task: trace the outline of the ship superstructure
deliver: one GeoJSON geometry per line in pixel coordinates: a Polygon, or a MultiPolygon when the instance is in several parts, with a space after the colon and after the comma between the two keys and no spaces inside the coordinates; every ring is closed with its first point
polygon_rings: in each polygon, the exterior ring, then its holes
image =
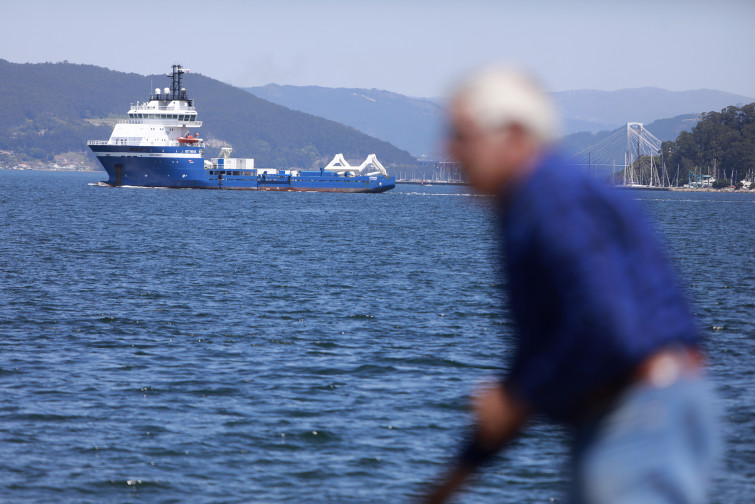
{"type": "Polygon", "coordinates": [[[355,192],[382,192],[395,187],[395,177],[390,177],[373,153],[358,167],[351,167],[339,153],[330,164],[318,170],[283,170],[270,168],[256,169],[252,158],[230,158],[231,148],[223,148],[219,157],[206,162],[203,157],[205,144],[196,131],[203,124],[198,119],[193,99],[188,98],[186,89],[182,87],[182,76],[190,71],[175,63],[172,68],[170,88],[156,89],[148,102],[131,104],[127,119],[118,120],[108,141],[91,141],[87,143],[109,175],[106,184],[113,186],[140,186],[155,187],[308,191],[355,192]]]}

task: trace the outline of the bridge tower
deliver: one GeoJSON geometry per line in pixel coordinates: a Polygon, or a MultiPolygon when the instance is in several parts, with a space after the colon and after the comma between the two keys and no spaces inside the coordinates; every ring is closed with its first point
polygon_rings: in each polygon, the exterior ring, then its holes
{"type": "Polygon", "coordinates": [[[647,186],[658,186],[662,185],[658,167],[658,157],[661,153],[661,141],[646,129],[642,123],[636,122],[629,122],[626,126],[626,147],[623,185],[628,186],[642,185],[647,186]]]}

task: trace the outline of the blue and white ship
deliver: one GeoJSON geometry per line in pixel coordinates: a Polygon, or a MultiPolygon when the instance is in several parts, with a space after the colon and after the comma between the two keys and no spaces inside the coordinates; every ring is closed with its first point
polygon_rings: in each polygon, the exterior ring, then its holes
{"type": "Polygon", "coordinates": [[[181,87],[182,76],[189,71],[176,63],[172,67],[171,88],[157,89],[147,103],[137,103],[130,108],[127,119],[118,121],[108,141],[89,140],[88,145],[95,154],[109,176],[106,184],[112,186],[128,186],[252,190],[347,192],[383,192],[395,187],[395,177],[389,175],[373,153],[359,166],[350,166],[340,153],[329,164],[319,170],[256,168],[252,158],[230,158],[231,148],[221,148],[220,157],[207,160],[203,158],[205,143],[195,131],[203,125],[198,119],[193,99],[187,97],[186,89],[181,87]]]}

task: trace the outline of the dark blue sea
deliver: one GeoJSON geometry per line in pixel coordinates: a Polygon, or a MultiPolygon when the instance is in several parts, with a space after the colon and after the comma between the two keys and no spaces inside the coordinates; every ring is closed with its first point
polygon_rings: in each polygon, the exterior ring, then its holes
{"type": "MultiPolygon", "coordinates": [[[[112,188],[90,185],[105,178],[104,173],[0,172],[0,503],[407,503],[444,468],[468,422],[467,396],[476,383],[501,371],[514,330],[504,310],[496,268],[491,200],[472,195],[467,187],[401,185],[385,194],[321,194],[112,188]]],[[[723,504],[752,503],[755,492],[755,194],[632,192],[655,218],[684,277],[710,351],[711,373],[721,397],[726,448],[712,501],[723,504]]],[[[536,426],[485,472],[461,502],[563,503],[566,451],[563,430],[545,424],[536,426]]]]}

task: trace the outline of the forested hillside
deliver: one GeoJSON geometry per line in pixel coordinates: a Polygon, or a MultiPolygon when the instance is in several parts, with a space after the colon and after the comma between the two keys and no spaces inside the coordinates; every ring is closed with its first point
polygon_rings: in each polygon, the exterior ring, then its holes
{"type": "Polygon", "coordinates": [[[695,127],[689,132],[685,131],[679,134],[676,141],[663,142],[662,148],[667,165],[674,169],[678,166],[680,171],[680,180],[688,181],[688,172],[711,175],[717,179],[739,181],[746,178],[750,180],[755,172],[755,102],[739,108],[731,105],[720,112],[709,112],[703,115],[695,127]]]}
{"type": "MultiPolygon", "coordinates": [[[[64,63],[17,64],[0,59],[0,149],[38,160],[50,160],[54,154],[86,150],[86,141],[90,139],[108,139],[113,118],[126,116],[130,103],[146,100],[155,87],[164,87],[170,83],[164,75],[146,76],[117,72],[95,66],[64,63]]],[[[184,80],[189,96],[195,98],[200,120],[205,122],[200,134],[215,147],[207,149],[207,155],[213,155],[223,143],[233,145],[235,155],[254,157],[258,166],[281,167],[308,167],[329,161],[339,151],[351,159],[361,159],[374,152],[385,165],[413,165],[416,161],[412,156],[388,143],[368,136],[350,127],[270,103],[242,90],[199,74],[190,73],[184,80]]]]}

